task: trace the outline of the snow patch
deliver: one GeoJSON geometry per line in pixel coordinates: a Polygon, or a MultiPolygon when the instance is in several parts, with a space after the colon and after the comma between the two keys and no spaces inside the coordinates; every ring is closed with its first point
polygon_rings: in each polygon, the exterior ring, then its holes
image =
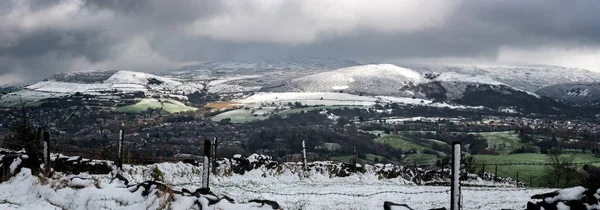
{"type": "Polygon", "coordinates": [[[553,203],[557,201],[578,200],[580,200],[584,195],[583,193],[587,190],[583,187],[579,186],[577,187],[570,188],[559,190],[558,193],[560,193],[556,196],[551,198],[545,198],[544,201],[548,203],[553,203]]]}
{"type": "Polygon", "coordinates": [[[15,159],[11,164],[9,167],[10,173],[13,174],[14,174],[19,165],[21,164],[22,160],[21,158],[15,158],[15,159]]]}

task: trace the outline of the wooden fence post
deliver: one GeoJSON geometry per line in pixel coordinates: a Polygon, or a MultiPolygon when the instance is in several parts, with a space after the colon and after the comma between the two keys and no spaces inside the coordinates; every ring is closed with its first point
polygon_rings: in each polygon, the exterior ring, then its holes
{"type": "Polygon", "coordinates": [[[122,128],[119,132],[118,152],[118,159],[117,164],[118,168],[122,170],[122,168],[124,161],[124,131],[122,128]]]}
{"type": "Polygon", "coordinates": [[[499,165],[495,164],[495,171],[494,178],[497,182],[498,180],[498,166],[499,165]]]}
{"type": "Polygon", "coordinates": [[[217,175],[217,149],[218,141],[217,137],[214,137],[213,143],[212,163],[212,171],[213,175],[217,175]]]}
{"type": "Polygon", "coordinates": [[[302,143],[303,159],[303,169],[306,171],[308,168],[307,164],[306,151],[305,142],[303,139],[302,143]]]}
{"type": "Polygon", "coordinates": [[[485,174],[485,166],[486,166],[484,162],[482,165],[482,176],[486,175],[485,174]]]}
{"type": "Polygon", "coordinates": [[[416,164],[416,160],[413,160],[414,167],[415,173],[417,176],[417,177],[421,177],[420,176],[417,163],[416,164]]]}
{"type": "Polygon", "coordinates": [[[353,153],[352,166],[352,170],[355,171],[356,171],[357,159],[357,153],[356,146],[354,146],[353,149],[353,153]]]}
{"type": "Polygon", "coordinates": [[[44,133],[43,131],[43,154],[44,158],[45,170],[50,171],[50,153],[49,136],[49,132],[45,131],[44,133]]]}
{"type": "Polygon", "coordinates": [[[516,185],[518,188],[519,184],[519,171],[517,171],[516,176],[516,185]]]}
{"type": "Polygon", "coordinates": [[[452,173],[451,196],[451,210],[459,210],[460,208],[460,174],[461,148],[462,150],[461,142],[452,142],[452,173]]]}
{"type": "Polygon", "coordinates": [[[528,183],[530,183],[529,185],[532,189],[533,187],[533,181],[532,183],[533,177],[530,177],[530,182],[528,183]]]}
{"type": "Polygon", "coordinates": [[[205,140],[204,143],[203,163],[202,180],[202,188],[207,189],[209,189],[209,177],[210,173],[209,160],[211,153],[211,141],[209,140],[205,140]]]}

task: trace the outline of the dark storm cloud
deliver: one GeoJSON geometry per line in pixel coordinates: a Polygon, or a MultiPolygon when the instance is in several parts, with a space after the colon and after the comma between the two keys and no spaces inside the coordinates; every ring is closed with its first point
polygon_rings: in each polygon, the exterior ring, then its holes
{"type": "Polygon", "coordinates": [[[534,0],[524,1],[510,0],[376,1],[361,2],[319,1],[219,1],[215,0],[197,1],[178,1],[68,0],[36,1],[0,1],[0,75],[16,74],[32,78],[44,77],[56,72],[100,68],[120,69],[125,68],[143,71],[150,71],[174,68],[185,63],[230,58],[252,58],[277,55],[327,57],[375,61],[395,59],[452,57],[467,58],[475,57],[495,60],[503,48],[514,48],[532,52],[544,48],[567,49],[576,52],[587,50],[600,51],[600,0],[559,1],[534,0]]]}
{"type": "Polygon", "coordinates": [[[442,26],[409,33],[381,34],[365,32],[352,36],[348,36],[316,43],[301,47],[301,52],[305,54],[322,54],[326,56],[336,55],[353,58],[386,59],[400,58],[449,56],[464,57],[482,56],[492,58],[497,56],[499,46],[522,47],[532,49],[543,46],[551,46],[569,48],[591,47],[596,49],[600,44],[600,1],[506,1],[465,1],[458,5],[452,15],[448,17],[442,26]]]}
{"type": "Polygon", "coordinates": [[[560,40],[571,41],[594,44],[600,43],[600,2],[594,0],[560,1],[530,0],[532,1],[476,1],[461,8],[464,13],[470,14],[474,18],[495,26],[500,26],[514,29],[521,33],[541,37],[545,37],[560,40]]]}

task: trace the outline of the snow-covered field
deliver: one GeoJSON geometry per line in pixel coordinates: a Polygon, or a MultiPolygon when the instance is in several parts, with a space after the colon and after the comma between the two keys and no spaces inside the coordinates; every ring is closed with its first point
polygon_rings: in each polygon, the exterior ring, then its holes
{"type": "Polygon", "coordinates": [[[377,102],[388,103],[397,103],[409,105],[440,107],[445,107],[455,109],[481,109],[484,107],[476,107],[456,105],[452,105],[444,103],[434,103],[433,101],[424,99],[416,99],[405,97],[379,96],[362,96],[344,93],[328,92],[286,92],[282,93],[270,92],[259,92],[249,97],[234,101],[236,103],[243,105],[254,107],[265,105],[269,105],[273,103],[277,105],[285,105],[288,103],[300,102],[304,105],[315,106],[319,105],[326,106],[374,106],[377,102]]]}
{"type": "Polygon", "coordinates": [[[119,111],[124,112],[136,113],[145,111],[150,108],[157,109],[161,108],[165,111],[172,113],[191,111],[197,110],[197,108],[188,106],[176,100],[168,99],[145,98],[141,100],[137,103],[132,105],[121,107],[120,106],[119,111]]]}
{"type": "Polygon", "coordinates": [[[234,102],[244,105],[255,106],[261,106],[261,104],[270,104],[274,103],[278,105],[285,105],[289,103],[301,102],[304,105],[314,106],[315,105],[322,105],[326,106],[335,105],[346,106],[344,105],[354,106],[373,106],[378,99],[373,97],[361,96],[343,93],[323,92],[296,92],[274,93],[268,93],[262,92],[234,102]]]}
{"type": "MultiPolygon", "coordinates": [[[[211,177],[211,190],[217,194],[226,195],[240,202],[246,202],[252,199],[265,199],[277,201],[285,209],[381,209],[385,201],[404,203],[415,209],[423,209],[445,207],[449,207],[449,187],[427,186],[419,186],[407,184],[402,179],[380,180],[375,176],[363,175],[354,175],[342,178],[331,178],[312,173],[310,178],[302,178],[297,175],[285,174],[278,177],[269,176],[265,178],[259,169],[243,175],[234,175],[227,177],[211,177]]],[[[0,209],[7,209],[73,209],[158,209],[165,198],[153,195],[145,198],[138,193],[130,193],[125,189],[109,183],[109,175],[89,175],[65,176],[61,180],[69,180],[61,186],[40,185],[35,177],[20,174],[10,181],[0,184],[0,209]],[[72,177],[88,177],[92,179],[77,179],[72,177]]],[[[549,189],[499,188],[486,188],[462,187],[462,204],[464,209],[524,209],[531,195],[553,191],[549,189]]],[[[165,183],[176,190],[201,188],[200,174],[202,169],[185,164],[168,164],[164,163],[145,167],[126,167],[124,176],[138,183],[150,179],[151,168],[158,167],[165,173],[165,183]]],[[[60,183],[61,178],[53,184],[60,183]]]]}
{"type": "MultiPolygon", "coordinates": [[[[243,175],[228,172],[227,165],[219,166],[218,175],[210,177],[210,188],[216,195],[225,195],[234,199],[239,203],[246,203],[253,199],[265,199],[278,202],[282,209],[381,209],[385,201],[407,204],[414,209],[449,207],[449,186],[420,186],[399,177],[390,179],[382,178],[368,170],[364,173],[356,173],[346,177],[333,177],[325,170],[312,170],[303,173],[300,165],[293,165],[279,169],[266,169],[265,166],[247,172],[243,175]]],[[[73,175],[57,173],[51,179],[41,178],[31,175],[28,169],[23,169],[19,174],[7,181],[0,184],[0,209],[161,209],[166,205],[178,209],[187,209],[193,204],[194,199],[175,194],[172,200],[168,200],[168,193],[153,191],[147,195],[143,195],[141,190],[133,190],[121,183],[111,181],[112,175],[91,175],[84,173],[73,175]]],[[[132,184],[137,184],[149,180],[156,180],[155,170],[160,171],[159,181],[178,191],[185,189],[193,191],[201,186],[202,167],[180,163],[163,163],[148,165],[125,165],[121,174],[132,184]]],[[[523,209],[532,195],[554,191],[550,189],[533,189],[502,187],[496,188],[462,187],[462,205],[464,209],[523,209]]],[[[226,203],[221,203],[207,209],[239,209],[241,205],[231,206],[226,203]]],[[[468,182],[473,184],[492,185],[485,181],[475,180],[468,182]]],[[[241,209],[257,209],[256,204],[246,204],[241,209]]]]}
{"type": "MultiPolygon", "coordinates": [[[[415,209],[424,209],[444,207],[449,207],[450,200],[449,187],[413,186],[387,182],[363,182],[359,180],[355,182],[347,181],[340,181],[336,183],[326,183],[315,181],[299,181],[295,183],[287,183],[276,181],[256,182],[249,180],[227,184],[227,181],[216,184],[214,190],[241,199],[251,199],[257,197],[279,201],[287,209],[297,209],[294,207],[304,207],[300,209],[382,209],[383,203],[387,201],[398,203],[404,203],[415,209]]],[[[464,209],[524,209],[531,195],[551,191],[547,189],[491,189],[466,187],[462,189],[464,209]]]]}

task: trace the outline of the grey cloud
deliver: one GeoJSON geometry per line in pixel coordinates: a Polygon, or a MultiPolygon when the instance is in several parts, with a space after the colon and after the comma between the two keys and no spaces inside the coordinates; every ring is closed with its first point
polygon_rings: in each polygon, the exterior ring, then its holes
{"type": "Polygon", "coordinates": [[[560,40],[599,44],[600,40],[600,2],[594,0],[560,1],[533,0],[531,1],[474,1],[462,7],[462,12],[472,15],[471,18],[479,19],[486,22],[491,25],[502,27],[512,28],[522,33],[533,35],[539,37],[546,37],[560,40]]]}
{"type": "MultiPolygon", "coordinates": [[[[585,48],[600,49],[600,1],[594,0],[563,1],[555,0],[533,0],[529,1],[507,0],[480,1],[476,0],[450,0],[446,8],[437,8],[432,2],[432,11],[424,11],[424,15],[441,11],[446,13],[441,21],[432,23],[425,17],[415,17],[415,21],[423,21],[428,27],[391,27],[399,30],[385,29],[396,24],[406,24],[411,19],[378,19],[379,8],[374,8],[366,2],[362,18],[372,18],[372,20],[357,20],[354,14],[334,13],[320,21],[314,18],[322,17],[299,9],[316,8],[321,4],[306,6],[308,1],[289,1],[278,7],[254,7],[256,2],[242,0],[238,1],[220,1],[216,0],[188,1],[83,0],[77,12],[71,14],[73,19],[60,19],[67,22],[66,26],[56,23],[62,27],[45,26],[4,28],[0,36],[19,34],[13,39],[0,44],[0,75],[16,73],[25,77],[40,78],[57,72],[79,70],[83,68],[107,68],[118,69],[124,66],[152,66],[153,60],[122,58],[121,53],[132,48],[133,43],[147,42],[150,48],[134,48],[161,58],[160,68],[172,64],[174,68],[183,63],[234,58],[253,58],[273,56],[307,56],[376,61],[395,59],[453,57],[469,58],[478,57],[493,60],[497,57],[501,47],[513,47],[521,49],[536,49],[546,47],[573,49],[585,48]],[[307,34],[287,37],[286,31],[290,26],[308,28],[297,30],[307,34]],[[205,25],[214,19],[226,29],[213,33],[205,31],[221,25],[205,25]],[[258,33],[245,25],[239,31],[237,25],[246,24],[257,24],[258,33]],[[235,22],[239,17],[253,19],[243,23],[235,22]],[[280,20],[266,20],[262,25],[260,17],[280,20]],[[237,33],[221,37],[218,34],[237,33]],[[85,18],[95,19],[87,24],[85,18]],[[335,26],[332,33],[327,26],[335,26]],[[271,12],[262,17],[261,12],[271,12]],[[353,20],[361,23],[351,24],[353,20]],[[318,23],[318,27],[309,27],[318,23]],[[85,21],[77,22],[78,18],[85,21]]],[[[63,4],[65,0],[41,1],[20,1],[29,5],[29,12],[41,11],[63,4]]],[[[0,19],[17,7],[9,1],[0,1],[0,19]]],[[[328,7],[317,12],[325,12],[334,7],[328,7]]],[[[21,24],[17,21],[4,25],[21,24]]]]}

